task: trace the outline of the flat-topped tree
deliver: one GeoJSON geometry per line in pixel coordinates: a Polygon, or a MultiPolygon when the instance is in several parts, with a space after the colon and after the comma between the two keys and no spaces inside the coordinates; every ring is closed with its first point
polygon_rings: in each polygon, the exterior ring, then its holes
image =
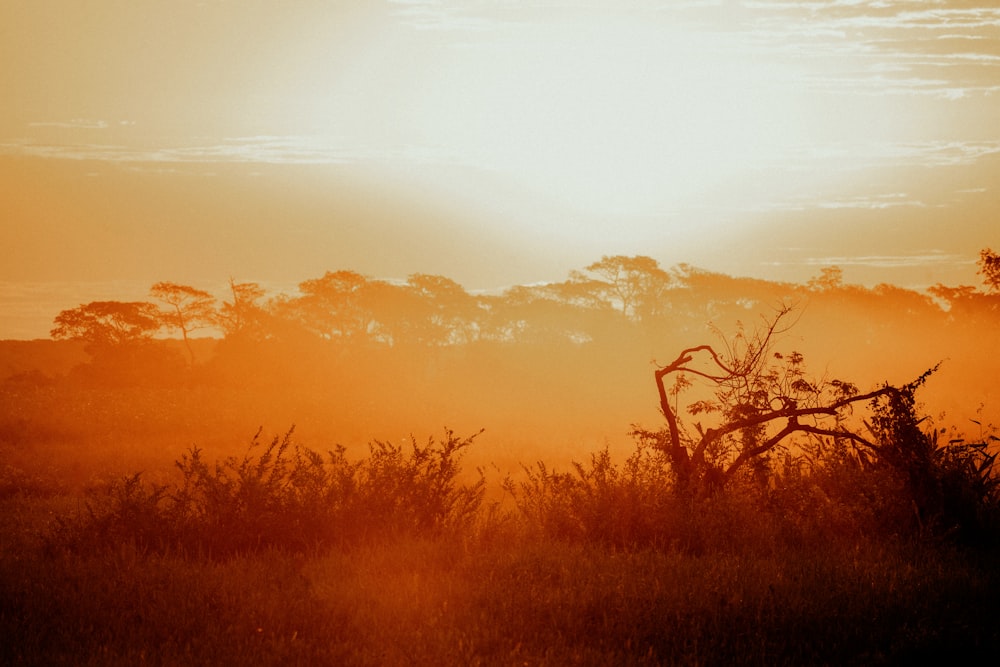
{"type": "Polygon", "coordinates": [[[104,385],[131,385],[170,380],[183,365],[180,355],[152,339],[161,328],[157,305],[146,302],[98,301],[61,311],[55,318],[50,334],[54,339],[82,341],[92,361],[79,367],[83,378],[104,385]]]}
{"type": "Polygon", "coordinates": [[[631,320],[641,321],[656,314],[663,305],[666,291],[675,284],[674,278],[660,267],[657,261],[647,256],[617,256],[606,256],[586,267],[586,271],[597,278],[588,278],[584,273],[576,272],[571,273],[571,281],[576,283],[600,295],[631,320]]]}
{"type": "Polygon", "coordinates": [[[89,353],[96,355],[108,350],[121,349],[139,344],[150,339],[161,327],[157,308],[153,303],[142,302],[97,301],[61,311],[54,320],[55,327],[49,332],[53,339],[76,340],[84,342],[89,353]]]}

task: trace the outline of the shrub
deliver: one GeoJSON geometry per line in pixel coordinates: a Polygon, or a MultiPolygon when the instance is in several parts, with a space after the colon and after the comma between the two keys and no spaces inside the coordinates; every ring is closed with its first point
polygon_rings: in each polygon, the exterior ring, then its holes
{"type": "Polygon", "coordinates": [[[655,447],[649,439],[639,437],[636,441],[636,449],[621,467],[614,463],[607,448],[591,455],[589,464],[573,463],[573,472],[562,473],[551,470],[542,462],[522,467],[526,479],[516,484],[509,476],[504,485],[505,490],[510,493],[528,527],[540,536],[577,541],[590,541],[625,547],[664,544],[672,540],[671,530],[677,519],[671,488],[673,483],[664,453],[655,447]]]}
{"type": "Polygon", "coordinates": [[[215,555],[252,552],[265,548],[305,550],[388,533],[426,533],[467,528],[474,519],[483,498],[486,483],[481,471],[478,480],[470,484],[460,483],[460,458],[476,436],[460,439],[449,430],[443,443],[431,439],[422,447],[411,437],[409,449],[377,441],[370,446],[370,457],[352,463],[341,446],[323,456],[292,441],[292,430],[264,445],[257,432],[243,457],[230,457],[210,465],[199,448],[191,448],[176,464],[183,478],[179,487],[146,484],[139,472],[114,481],[77,516],[61,520],[48,542],[80,549],[94,549],[128,542],[144,549],[190,551],[215,555]]]}
{"type": "Polygon", "coordinates": [[[920,426],[924,420],[916,415],[915,392],[938,367],[934,367],[909,384],[872,402],[873,417],[868,426],[875,439],[874,465],[889,472],[897,478],[902,490],[899,501],[913,507],[912,521],[916,523],[915,529],[927,535],[955,537],[963,541],[977,542],[994,540],[1000,533],[1000,482],[994,472],[996,453],[989,453],[987,438],[976,444],[957,439],[943,445],[939,443],[937,430],[924,431],[920,426]]]}

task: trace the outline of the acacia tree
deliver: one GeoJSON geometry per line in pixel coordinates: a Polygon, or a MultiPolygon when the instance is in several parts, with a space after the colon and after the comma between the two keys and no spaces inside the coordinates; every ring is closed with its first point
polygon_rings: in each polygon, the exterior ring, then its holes
{"type": "Polygon", "coordinates": [[[581,283],[599,291],[609,301],[620,307],[623,314],[630,319],[640,321],[653,315],[663,305],[665,293],[674,283],[672,276],[661,268],[656,260],[646,256],[603,256],[601,260],[586,267],[586,271],[596,275],[598,279],[589,279],[583,274],[575,272],[571,275],[571,280],[581,283]]]}
{"type": "Polygon", "coordinates": [[[156,381],[171,377],[176,368],[175,362],[169,350],[153,344],[152,338],[161,327],[158,308],[154,303],[142,302],[98,301],[61,311],[56,317],[50,333],[54,339],[77,340],[85,343],[85,349],[91,357],[91,364],[80,367],[89,380],[118,385],[156,381]]]}
{"type": "Polygon", "coordinates": [[[292,310],[296,311],[303,325],[321,337],[329,340],[356,341],[363,339],[367,334],[371,319],[370,313],[364,308],[362,296],[369,281],[367,277],[350,270],[341,270],[334,272],[327,272],[320,278],[303,281],[298,286],[303,295],[290,303],[292,310]]]}
{"type": "Polygon", "coordinates": [[[168,282],[158,282],[151,287],[150,295],[166,304],[168,309],[160,312],[160,320],[163,326],[180,331],[186,349],[188,353],[191,367],[195,362],[194,353],[189,340],[189,334],[196,329],[214,325],[216,321],[215,304],[216,298],[209,293],[189,286],[168,282]]]}
{"type": "Polygon", "coordinates": [[[72,309],[62,310],[54,320],[55,327],[49,333],[55,339],[78,340],[86,343],[88,351],[93,353],[129,347],[150,339],[161,326],[157,308],[153,303],[141,302],[98,301],[89,303],[72,309]]]}
{"type": "Polygon", "coordinates": [[[773,350],[777,337],[788,329],[785,322],[791,312],[790,306],[782,306],[774,317],[750,335],[740,329],[733,340],[723,342],[719,348],[706,344],[685,349],[670,363],[656,369],[655,376],[661,410],[668,427],[659,433],[638,431],[639,435],[651,437],[666,453],[677,479],[679,490],[688,491],[698,488],[724,485],[746,466],[757,463],[794,434],[807,434],[849,441],[859,448],[874,450],[877,446],[853,429],[848,418],[855,405],[898,394],[899,390],[888,385],[862,395],[854,384],[839,380],[811,380],[806,377],[803,356],[796,352],[786,355],[773,350]],[[712,424],[693,423],[690,430],[679,415],[680,395],[696,387],[691,378],[701,381],[702,397],[686,406],[690,416],[704,415],[712,424]]]}

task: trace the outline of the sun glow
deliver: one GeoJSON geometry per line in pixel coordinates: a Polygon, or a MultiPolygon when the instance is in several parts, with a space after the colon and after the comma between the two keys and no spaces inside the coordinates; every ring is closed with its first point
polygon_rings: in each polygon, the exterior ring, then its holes
{"type": "Polygon", "coordinates": [[[691,205],[747,173],[766,169],[806,139],[803,94],[792,85],[795,73],[787,66],[738,58],[732,35],[690,32],[637,22],[601,23],[589,22],[515,29],[502,39],[454,47],[414,73],[419,81],[400,103],[399,121],[408,127],[408,134],[458,160],[498,172],[527,189],[540,192],[591,215],[651,215],[691,205]]]}

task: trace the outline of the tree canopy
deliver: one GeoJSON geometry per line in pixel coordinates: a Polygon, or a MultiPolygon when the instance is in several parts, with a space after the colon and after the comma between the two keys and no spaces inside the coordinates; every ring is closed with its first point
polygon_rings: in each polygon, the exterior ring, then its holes
{"type": "Polygon", "coordinates": [[[96,301],[60,312],[55,319],[55,326],[50,333],[53,338],[84,341],[91,349],[118,348],[138,343],[149,339],[160,329],[161,322],[158,309],[153,303],[144,302],[96,301]]]}

